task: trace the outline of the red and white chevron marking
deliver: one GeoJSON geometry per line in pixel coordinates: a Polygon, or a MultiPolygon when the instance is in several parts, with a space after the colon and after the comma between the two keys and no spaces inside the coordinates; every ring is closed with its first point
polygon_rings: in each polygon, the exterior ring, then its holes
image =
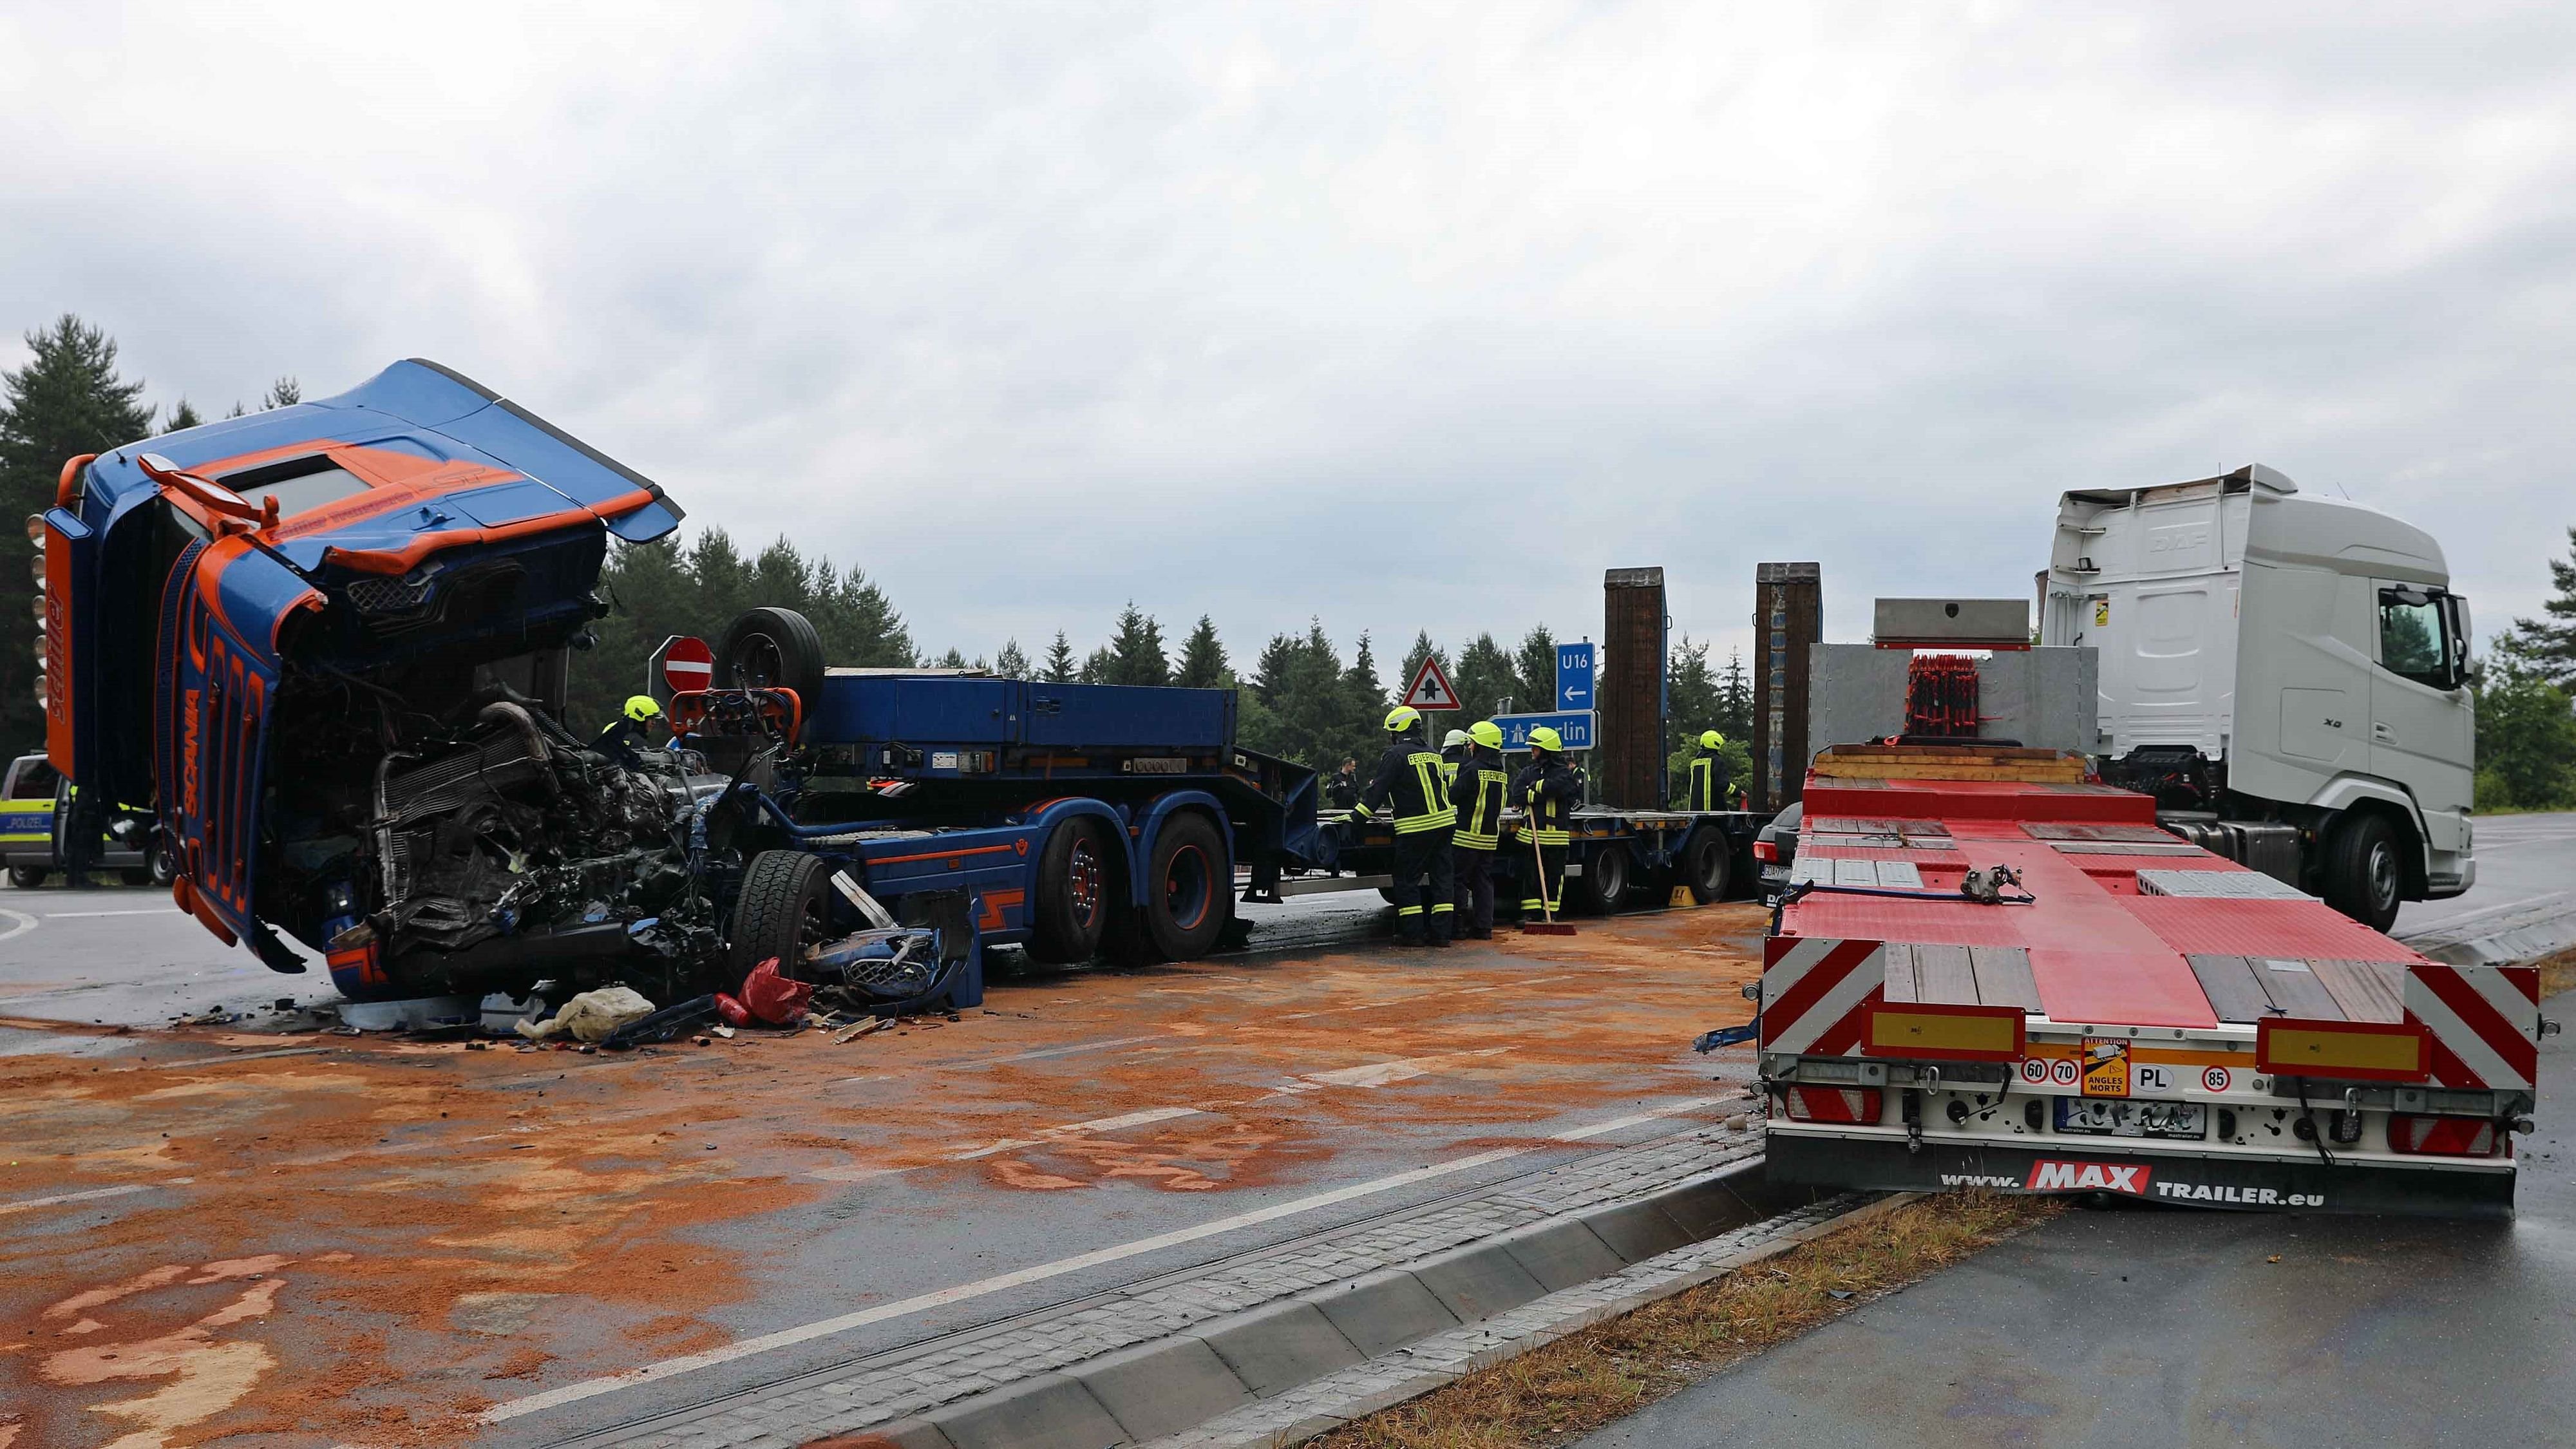
{"type": "Polygon", "coordinates": [[[1835,1056],[1857,1056],[1868,1012],[1884,998],[1886,947],[1881,941],[1779,936],[1766,939],[1761,991],[1759,1049],[1772,1052],[1835,1056]]]}
{"type": "Polygon", "coordinates": [[[2525,966],[2460,966],[2426,963],[2409,967],[2402,1001],[2406,1019],[2426,1032],[2434,1082],[2458,1088],[2527,1089],[2536,1085],[2539,1020],[2537,968],[2525,966]]]}

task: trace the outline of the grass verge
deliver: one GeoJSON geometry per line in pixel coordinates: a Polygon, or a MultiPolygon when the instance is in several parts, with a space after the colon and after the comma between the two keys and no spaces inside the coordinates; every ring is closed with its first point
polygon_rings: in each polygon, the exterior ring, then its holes
{"type": "Polygon", "coordinates": [[[1912,1202],[1461,1379],[1431,1393],[1352,1423],[1312,1442],[1319,1449],[1545,1449],[1605,1425],[1720,1369],[1806,1332],[2064,1210],[2054,1199],[1952,1194],[1912,1202]]]}
{"type": "Polygon", "coordinates": [[[2571,948],[2533,962],[2539,969],[2541,994],[2543,1001],[2576,986],[2576,948],[2571,948]]]}

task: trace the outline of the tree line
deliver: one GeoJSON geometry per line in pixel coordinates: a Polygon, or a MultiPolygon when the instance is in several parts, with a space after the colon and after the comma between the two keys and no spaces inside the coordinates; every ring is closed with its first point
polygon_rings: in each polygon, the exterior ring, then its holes
{"type": "MultiPolygon", "coordinates": [[[[1347,658],[1319,620],[1266,641],[1246,674],[1239,675],[1212,620],[1203,614],[1174,647],[1155,618],[1130,604],[1115,617],[1105,641],[1081,653],[1061,626],[1034,659],[1012,638],[987,661],[951,647],[934,657],[920,650],[890,598],[859,569],[805,554],[784,538],[748,555],[722,530],[613,549],[600,589],[611,610],[594,628],[594,646],[574,656],[572,713],[580,724],[605,718],[643,679],[649,653],[667,635],[716,632],[739,610],[766,603],[796,608],[813,620],[835,665],[982,667],[1000,675],[1049,681],[1238,688],[1240,740],[1248,746],[1324,769],[1378,749],[1383,714],[1425,656],[1437,656],[1463,703],[1460,722],[1514,708],[1543,710],[1554,692],[1555,635],[1542,623],[1508,647],[1486,630],[1452,654],[1420,631],[1393,673],[1381,676],[1371,636],[1359,633],[1347,658]]],[[[0,375],[0,516],[23,518],[50,507],[62,462],[205,421],[184,397],[163,410],[143,401],[146,383],[119,375],[116,344],[104,331],[68,314],[25,336],[29,361],[0,375]]],[[[2539,618],[2520,619],[2493,639],[2477,691],[2476,799],[2480,811],[2576,807],[2576,527],[2569,528],[2569,558],[2548,562],[2552,591],[2539,618]]],[[[1749,775],[1750,689],[1740,657],[1712,666],[1708,644],[1683,638],[1666,662],[1675,776],[1705,727],[1726,734],[1737,781],[1749,775]]],[[[31,631],[0,651],[0,750],[12,754],[42,748],[31,631]]],[[[33,546],[23,528],[0,530],[0,620],[31,620],[33,546]]],[[[258,403],[265,410],[302,400],[295,378],[279,377],[258,403]]]]}

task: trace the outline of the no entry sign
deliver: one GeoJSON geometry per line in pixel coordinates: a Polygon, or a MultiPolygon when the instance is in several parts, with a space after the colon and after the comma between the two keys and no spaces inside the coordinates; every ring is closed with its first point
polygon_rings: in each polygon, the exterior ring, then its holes
{"type": "Polygon", "coordinates": [[[664,641],[653,657],[653,662],[663,685],[672,693],[709,689],[712,680],[713,653],[705,641],[693,636],[672,636],[664,641]]]}

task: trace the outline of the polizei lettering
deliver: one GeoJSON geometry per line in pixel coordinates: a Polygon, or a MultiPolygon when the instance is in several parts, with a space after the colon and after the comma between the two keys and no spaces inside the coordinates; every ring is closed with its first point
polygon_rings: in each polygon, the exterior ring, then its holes
{"type": "Polygon", "coordinates": [[[2146,1164],[2118,1164],[2041,1160],[2034,1163],[2024,1185],[2026,1190],[2036,1192],[2112,1191],[2142,1196],[2147,1194],[2152,1169],[2146,1164]]]}

